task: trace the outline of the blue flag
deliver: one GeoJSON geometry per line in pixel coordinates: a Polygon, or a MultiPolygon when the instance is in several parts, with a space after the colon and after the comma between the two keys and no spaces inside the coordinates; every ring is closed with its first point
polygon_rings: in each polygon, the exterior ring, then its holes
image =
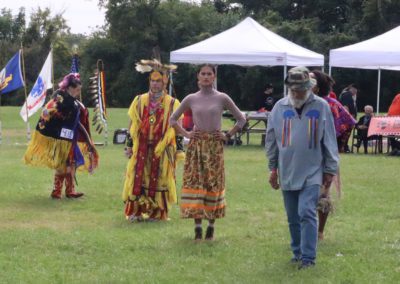
{"type": "Polygon", "coordinates": [[[13,91],[22,87],[25,85],[22,75],[21,69],[20,58],[21,58],[20,53],[22,51],[18,51],[10,60],[7,64],[5,68],[0,72],[0,94],[4,94],[13,91]]]}
{"type": "Polygon", "coordinates": [[[74,54],[72,58],[72,62],[71,69],[70,73],[79,73],[79,58],[77,54],[74,54]]]}

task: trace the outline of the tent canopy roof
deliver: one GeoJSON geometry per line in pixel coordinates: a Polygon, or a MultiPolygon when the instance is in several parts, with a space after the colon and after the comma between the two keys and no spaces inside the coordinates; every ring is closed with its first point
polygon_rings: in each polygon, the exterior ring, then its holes
{"type": "Polygon", "coordinates": [[[330,66],[337,67],[357,68],[368,69],[379,69],[400,70],[400,26],[385,33],[370,39],[351,45],[336,49],[330,50],[330,66]]]}
{"type": "Polygon", "coordinates": [[[252,66],[256,65],[265,66],[323,66],[324,60],[324,56],[309,50],[289,41],[265,28],[248,16],[247,18],[235,26],[223,32],[198,43],[171,52],[170,61],[177,63],[184,63],[201,64],[205,63],[218,64],[231,64],[245,66],[252,66]]]}

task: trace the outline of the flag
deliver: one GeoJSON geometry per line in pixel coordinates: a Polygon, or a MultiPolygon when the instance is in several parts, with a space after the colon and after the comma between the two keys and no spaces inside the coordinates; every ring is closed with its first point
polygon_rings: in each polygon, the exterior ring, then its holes
{"type": "Polygon", "coordinates": [[[77,54],[74,54],[72,58],[72,61],[70,73],[79,73],[79,58],[77,54]]]}
{"type": "Polygon", "coordinates": [[[32,116],[36,111],[42,107],[44,103],[46,98],[46,94],[48,89],[52,88],[53,84],[52,83],[52,50],[51,50],[33,87],[20,111],[20,115],[25,122],[27,121],[28,117],[32,116]],[[28,114],[26,113],[28,109],[28,114]]]}
{"type": "Polygon", "coordinates": [[[0,94],[4,94],[20,88],[24,86],[25,84],[22,76],[21,67],[21,51],[19,50],[9,61],[5,67],[1,70],[0,75],[0,94]]]}

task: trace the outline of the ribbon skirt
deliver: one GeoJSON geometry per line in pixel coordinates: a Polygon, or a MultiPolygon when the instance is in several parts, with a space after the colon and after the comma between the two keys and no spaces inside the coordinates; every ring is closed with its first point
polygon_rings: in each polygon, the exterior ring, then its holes
{"type": "Polygon", "coordinates": [[[200,138],[195,138],[191,139],[188,146],[184,168],[183,183],[180,208],[182,218],[209,219],[221,218],[225,216],[225,180],[223,150],[223,142],[211,133],[202,133],[200,138]]]}

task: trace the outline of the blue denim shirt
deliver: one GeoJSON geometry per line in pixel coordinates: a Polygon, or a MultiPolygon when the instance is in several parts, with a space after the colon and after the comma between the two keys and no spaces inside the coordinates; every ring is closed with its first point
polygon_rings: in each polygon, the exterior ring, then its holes
{"type": "Polygon", "coordinates": [[[339,157],[336,136],[333,118],[330,108],[326,101],[313,94],[307,99],[300,116],[291,104],[288,97],[283,98],[276,103],[268,118],[268,123],[266,135],[266,151],[269,162],[269,170],[278,169],[280,182],[282,190],[300,190],[306,186],[317,185],[321,185],[323,173],[337,174],[339,157]]]}

